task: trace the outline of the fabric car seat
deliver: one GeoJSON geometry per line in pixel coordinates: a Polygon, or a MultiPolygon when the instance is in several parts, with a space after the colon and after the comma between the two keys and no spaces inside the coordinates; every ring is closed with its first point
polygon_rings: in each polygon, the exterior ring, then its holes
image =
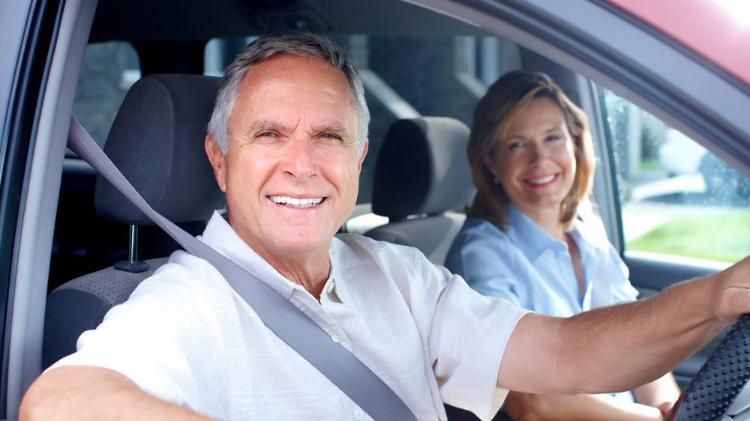
{"type": "Polygon", "coordinates": [[[372,212],[378,215],[388,217],[389,223],[370,230],[365,234],[371,238],[417,247],[434,263],[442,265],[451,243],[462,226],[465,216],[461,212],[474,196],[475,192],[467,159],[466,152],[470,130],[466,125],[456,119],[445,117],[420,117],[395,121],[387,132],[376,164],[372,203],[372,212]]]}
{"type": "MultiPolygon", "coordinates": [[[[212,170],[204,151],[204,140],[220,79],[215,77],[176,74],[146,76],[134,84],[123,101],[106,142],[105,151],[114,163],[153,208],[175,223],[208,221],[214,209],[223,207],[224,198],[215,181],[212,170]]],[[[43,339],[42,362],[44,369],[64,356],[75,351],[77,338],[83,331],[95,328],[110,308],[126,300],[137,285],[168,259],[164,257],[147,261],[149,268],[145,272],[133,273],[111,267],[73,279],[57,287],[47,298],[43,339]]],[[[150,220],[101,177],[97,177],[95,191],[95,208],[100,216],[127,224],[151,224],[150,220]]]]}

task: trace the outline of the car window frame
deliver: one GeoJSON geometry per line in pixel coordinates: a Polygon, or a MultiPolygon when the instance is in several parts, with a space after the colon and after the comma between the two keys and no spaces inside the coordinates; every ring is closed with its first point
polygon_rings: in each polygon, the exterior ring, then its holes
{"type": "MultiPolygon", "coordinates": [[[[497,3],[482,2],[452,3],[445,0],[409,0],[415,3],[472,23],[553,59],[610,88],[679,129],[742,169],[746,174],[750,173],[750,147],[733,141],[750,134],[750,122],[737,122],[735,113],[723,115],[721,110],[750,102],[747,94],[719,77],[712,77],[708,70],[684,57],[679,62],[685,64],[682,79],[694,78],[695,74],[707,74],[711,82],[698,93],[687,92],[678,85],[685,80],[665,82],[658,76],[665,66],[675,66],[669,57],[681,57],[679,51],[671,50],[668,41],[647,39],[648,47],[639,52],[611,43],[586,41],[612,29],[612,19],[623,20],[596,2],[580,0],[565,2],[550,0],[532,0],[497,3]],[[712,92],[717,95],[726,92],[734,92],[732,105],[718,104],[713,100],[703,106],[701,99],[712,92]],[[661,50],[668,52],[667,63],[646,67],[661,50]],[[707,141],[716,130],[723,140],[716,146],[707,141]],[[607,62],[608,53],[613,51],[619,62],[607,62]],[[729,134],[715,129],[725,124],[730,128],[729,134]]],[[[96,0],[67,0],[64,5],[60,34],[57,40],[46,86],[43,92],[44,103],[39,113],[37,134],[33,138],[33,161],[28,169],[28,184],[21,195],[27,213],[19,216],[21,227],[15,247],[19,264],[15,268],[18,288],[13,292],[12,349],[3,355],[9,355],[8,388],[5,394],[9,403],[8,418],[13,418],[22,392],[39,372],[43,308],[46,294],[47,265],[51,247],[51,236],[68,124],[78,72],[96,7],[96,0]]],[[[637,27],[628,27],[622,31],[639,34],[637,27]]],[[[626,34],[620,34],[617,39],[634,39],[626,34]]],[[[644,33],[635,38],[643,39],[644,33]]]]}

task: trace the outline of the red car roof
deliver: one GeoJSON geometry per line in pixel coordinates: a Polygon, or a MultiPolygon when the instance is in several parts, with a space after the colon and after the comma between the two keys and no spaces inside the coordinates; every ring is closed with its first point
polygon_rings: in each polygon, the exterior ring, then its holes
{"type": "Polygon", "coordinates": [[[746,84],[750,86],[750,1],[744,0],[607,0],[612,4],[652,26],[710,61],[746,84]]]}

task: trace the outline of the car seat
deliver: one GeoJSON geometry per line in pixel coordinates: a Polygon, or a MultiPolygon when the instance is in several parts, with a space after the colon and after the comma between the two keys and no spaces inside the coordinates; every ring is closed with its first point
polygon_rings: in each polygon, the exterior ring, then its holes
{"type": "Polygon", "coordinates": [[[372,238],[417,247],[434,263],[442,265],[450,245],[462,226],[465,216],[462,211],[475,194],[466,152],[470,130],[466,125],[456,119],[445,117],[420,117],[398,120],[393,123],[386,134],[376,165],[373,189],[372,209],[375,214],[390,218],[388,223],[368,231],[366,235],[372,238]]]}
{"type": "MultiPolygon", "coordinates": [[[[176,74],[147,76],[135,83],[124,100],[107,139],[105,151],[118,168],[155,210],[176,223],[208,220],[214,209],[223,208],[224,198],[216,183],[203,147],[207,124],[211,114],[220,79],[215,77],[176,74]]],[[[83,331],[95,328],[110,308],[126,300],[137,285],[167,260],[163,257],[140,263],[136,259],[73,279],[61,285],[51,292],[47,299],[43,340],[42,364],[45,369],[59,359],[75,351],[77,338],[83,331]]],[[[152,223],[103,178],[96,177],[95,204],[97,215],[132,226],[134,233],[137,226],[152,223]]],[[[138,244],[131,244],[131,249],[136,250],[138,244]]]]}

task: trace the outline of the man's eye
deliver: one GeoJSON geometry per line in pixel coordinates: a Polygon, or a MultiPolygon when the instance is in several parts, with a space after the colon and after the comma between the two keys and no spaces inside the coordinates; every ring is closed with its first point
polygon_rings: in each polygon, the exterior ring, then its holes
{"type": "Polygon", "coordinates": [[[258,133],[254,136],[254,140],[259,143],[273,143],[279,140],[281,136],[278,132],[272,131],[263,131],[258,133]]]}
{"type": "Polygon", "coordinates": [[[318,137],[323,140],[327,142],[333,143],[334,142],[339,142],[343,140],[341,136],[337,134],[333,133],[321,133],[318,137]]]}

